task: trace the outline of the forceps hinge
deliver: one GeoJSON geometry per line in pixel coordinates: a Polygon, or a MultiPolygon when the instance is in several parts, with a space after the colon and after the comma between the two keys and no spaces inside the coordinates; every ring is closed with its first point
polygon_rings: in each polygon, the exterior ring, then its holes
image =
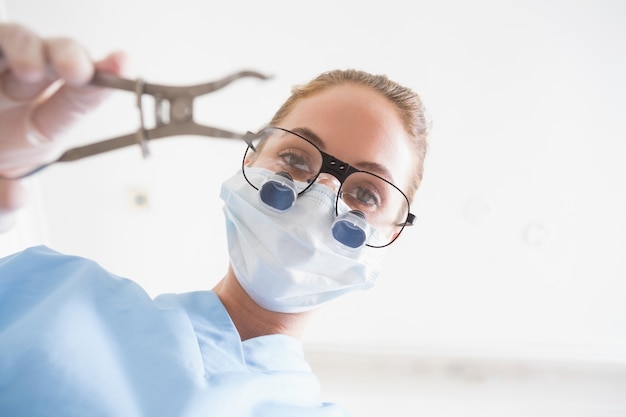
{"type": "Polygon", "coordinates": [[[140,114],[140,125],[136,140],[142,148],[142,153],[144,157],[148,155],[148,140],[181,135],[196,135],[220,138],[231,138],[249,141],[249,134],[236,133],[214,127],[197,124],[194,120],[194,99],[199,96],[211,93],[224,87],[236,80],[246,77],[252,77],[265,80],[271,78],[255,71],[242,71],[230,75],[216,81],[190,86],[170,86],[143,82],[143,80],[128,80],[109,73],[96,72],[91,83],[94,85],[119,89],[135,92],[137,96],[137,104],[140,114]],[[145,124],[143,98],[146,94],[154,97],[154,112],[155,128],[147,128],[145,124]]]}
{"type": "Polygon", "coordinates": [[[139,128],[137,132],[137,141],[141,149],[142,155],[144,159],[149,155],[149,151],[146,134],[144,114],[143,111],[143,91],[144,83],[143,79],[137,79],[135,89],[136,97],[136,104],[139,110],[140,124],[139,128]]]}

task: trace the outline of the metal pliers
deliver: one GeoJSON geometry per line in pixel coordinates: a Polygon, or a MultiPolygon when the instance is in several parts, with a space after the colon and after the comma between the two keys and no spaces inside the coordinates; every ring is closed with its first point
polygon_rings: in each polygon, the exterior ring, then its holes
{"type": "Polygon", "coordinates": [[[256,71],[241,71],[212,82],[188,86],[171,86],[147,83],[140,79],[132,80],[120,77],[110,73],[96,72],[91,82],[92,85],[129,91],[136,94],[140,118],[140,126],[137,132],[69,149],[62,154],[55,160],[35,168],[25,173],[9,179],[18,179],[32,175],[55,163],[74,161],[87,157],[133,145],[140,145],[143,157],[149,155],[148,142],[152,140],[182,135],[194,135],[221,138],[241,139],[250,145],[250,141],[255,135],[251,133],[238,133],[214,127],[201,125],[195,122],[193,118],[193,102],[196,97],[210,93],[220,89],[241,78],[252,77],[264,80],[271,78],[256,71]],[[143,99],[144,95],[154,96],[155,127],[147,128],[144,122],[144,112],[143,99]]]}

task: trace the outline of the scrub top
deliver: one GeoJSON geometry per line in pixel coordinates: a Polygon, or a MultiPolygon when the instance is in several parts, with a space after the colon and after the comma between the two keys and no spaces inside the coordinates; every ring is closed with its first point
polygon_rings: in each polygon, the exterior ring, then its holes
{"type": "Polygon", "coordinates": [[[333,404],[321,403],[319,383],[305,360],[301,341],[285,335],[269,335],[242,341],[227,312],[215,293],[208,291],[162,295],[152,299],[135,282],[110,274],[91,260],[59,253],[44,246],[38,246],[0,259],[0,416],[22,417],[55,416],[123,417],[306,416],[317,417],[346,416],[345,411],[333,404]]]}

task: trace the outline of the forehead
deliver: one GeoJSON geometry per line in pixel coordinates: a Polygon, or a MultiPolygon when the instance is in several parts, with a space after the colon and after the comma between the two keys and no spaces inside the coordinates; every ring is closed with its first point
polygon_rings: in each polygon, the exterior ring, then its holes
{"type": "Polygon", "coordinates": [[[314,133],[322,141],[321,146],[324,151],[360,169],[371,171],[370,167],[376,164],[384,166],[391,176],[389,180],[405,191],[413,174],[412,165],[412,155],[409,136],[405,130],[397,110],[392,103],[379,93],[365,86],[348,84],[335,86],[309,97],[299,100],[285,118],[279,123],[280,127],[288,129],[306,128],[314,133]]]}

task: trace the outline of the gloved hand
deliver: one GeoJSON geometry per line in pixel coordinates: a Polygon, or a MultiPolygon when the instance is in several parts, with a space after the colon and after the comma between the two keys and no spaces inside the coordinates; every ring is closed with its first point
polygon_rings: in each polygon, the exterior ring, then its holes
{"type": "MultiPolygon", "coordinates": [[[[93,61],[84,47],[75,40],[64,38],[54,38],[44,39],[26,27],[16,24],[0,24],[0,176],[15,176],[52,159],[61,152],[63,132],[84,114],[98,106],[108,94],[108,90],[87,85],[96,69],[121,74],[125,63],[125,55],[119,52],[113,53],[100,61],[93,61]]],[[[12,214],[26,202],[25,190],[19,180],[0,180],[0,232],[7,230],[12,226],[12,214]]]]}

